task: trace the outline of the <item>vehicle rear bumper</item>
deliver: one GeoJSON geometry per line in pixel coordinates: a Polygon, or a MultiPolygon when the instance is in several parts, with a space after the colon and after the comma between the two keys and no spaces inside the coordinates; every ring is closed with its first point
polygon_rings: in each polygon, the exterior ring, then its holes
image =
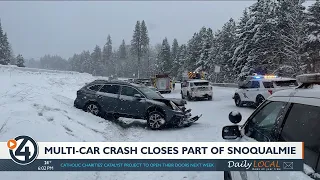
{"type": "Polygon", "coordinates": [[[201,98],[205,98],[212,97],[213,93],[209,91],[205,91],[203,92],[192,92],[191,95],[192,97],[201,98]]]}

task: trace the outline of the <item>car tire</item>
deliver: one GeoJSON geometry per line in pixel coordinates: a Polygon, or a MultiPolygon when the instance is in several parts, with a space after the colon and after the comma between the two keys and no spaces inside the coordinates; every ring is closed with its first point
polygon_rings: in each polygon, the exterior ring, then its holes
{"type": "Polygon", "coordinates": [[[87,112],[88,112],[96,116],[100,116],[102,115],[101,108],[97,103],[93,102],[88,102],[90,103],[86,103],[88,104],[86,105],[84,110],[87,112]]]}
{"type": "Polygon", "coordinates": [[[181,92],[181,98],[184,99],[185,99],[185,98],[182,91],[181,92]]]}
{"type": "Polygon", "coordinates": [[[261,103],[263,103],[265,99],[262,95],[258,95],[256,98],[256,103],[255,104],[257,108],[261,103]]]}
{"type": "Polygon", "coordinates": [[[208,99],[210,101],[212,101],[212,96],[209,96],[208,99]]]}
{"type": "Polygon", "coordinates": [[[231,175],[229,171],[224,171],[224,180],[232,180],[232,179],[231,175]]]}
{"type": "Polygon", "coordinates": [[[162,129],[165,125],[166,123],[165,116],[161,113],[158,111],[153,111],[148,114],[147,121],[148,127],[153,130],[158,130],[162,129]]]}
{"type": "Polygon", "coordinates": [[[193,99],[190,95],[188,91],[187,94],[188,101],[192,101],[193,99]]]}
{"type": "Polygon", "coordinates": [[[234,97],[235,105],[238,107],[242,107],[243,106],[243,102],[241,100],[240,96],[236,94],[234,97]]]}

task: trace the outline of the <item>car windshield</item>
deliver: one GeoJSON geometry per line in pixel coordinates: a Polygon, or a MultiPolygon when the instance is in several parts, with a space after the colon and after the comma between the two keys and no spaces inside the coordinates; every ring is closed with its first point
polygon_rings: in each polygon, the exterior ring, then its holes
{"type": "Polygon", "coordinates": [[[209,84],[209,82],[194,82],[193,85],[196,86],[208,86],[209,84]]]}
{"type": "Polygon", "coordinates": [[[159,99],[164,98],[154,90],[151,89],[147,87],[140,87],[139,90],[149,99],[159,99]]]}

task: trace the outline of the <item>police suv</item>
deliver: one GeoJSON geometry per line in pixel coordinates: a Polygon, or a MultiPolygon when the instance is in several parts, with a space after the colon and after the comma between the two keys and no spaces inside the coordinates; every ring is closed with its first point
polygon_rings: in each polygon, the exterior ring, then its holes
{"type": "Polygon", "coordinates": [[[203,99],[207,98],[208,100],[212,100],[213,93],[212,90],[212,86],[211,86],[209,81],[200,79],[191,79],[193,80],[184,81],[181,85],[181,93],[182,99],[186,99],[187,98],[190,102],[190,100],[199,99],[203,99]]]}
{"type": "Polygon", "coordinates": [[[222,133],[222,137],[227,140],[233,142],[246,142],[250,141],[267,142],[304,142],[304,171],[300,172],[279,171],[275,172],[269,171],[258,171],[224,172],[224,179],[229,180],[305,180],[320,179],[320,73],[316,74],[298,75],[297,80],[302,84],[296,88],[287,90],[279,91],[275,93],[263,102],[252,114],[243,125],[238,125],[242,117],[239,112],[230,112],[229,119],[234,125],[223,127],[222,133]]]}
{"type": "Polygon", "coordinates": [[[254,76],[249,76],[246,81],[242,84],[240,83],[238,88],[232,98],[233,98],[236,106],[241,107],[245,105],[249,106],[253,105],[257,106],[259,105],[266,99],[271,95],[277,91],[291,88],[299,86],[296,80],[297,79],[279,77],[271,75],[261,76],[263,75],[258,75],[254,76]]]}

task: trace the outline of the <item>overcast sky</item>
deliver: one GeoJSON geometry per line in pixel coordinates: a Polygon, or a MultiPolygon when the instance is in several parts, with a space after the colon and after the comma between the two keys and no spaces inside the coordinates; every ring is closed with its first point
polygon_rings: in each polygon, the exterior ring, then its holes
{"type": "Polygon", "coordinates": [[[107,35],[110,34],[113,42],[113,46],[117,48],[124,38],[128,45],[132,37],[134,27],[137,20],[145,20],[149,31],[149,36],[151,40],[151,44],[161,43],[163,38],[167,37],[171,44],[174,37],[177,38],[179,43],[184,43],[192,37],[193,33],[197,31],[203,26],[210,27],[214,30],[221,28],[224,23],[230,18],[239,19],[244,9],[254,3],[255,1],[182,1],[171,2],[167,1],[158,2],[154,1],[126,1],[128,2],[102,1],[95,2],[89,1],[83,1],[77,2],[73,1],[39,2],[30,2],[22,1],[18,2],[0,1],[0,16],[3,29],[7,34],[15,54],[21,53],[26,58],[33,58],[37,59],[45,54],[56,54],[66,58],[70,57],[75,53],[79,53],[83,50],[88,50],[92,51],[95,45],[103,46],[106,41],[107,35]]]}

